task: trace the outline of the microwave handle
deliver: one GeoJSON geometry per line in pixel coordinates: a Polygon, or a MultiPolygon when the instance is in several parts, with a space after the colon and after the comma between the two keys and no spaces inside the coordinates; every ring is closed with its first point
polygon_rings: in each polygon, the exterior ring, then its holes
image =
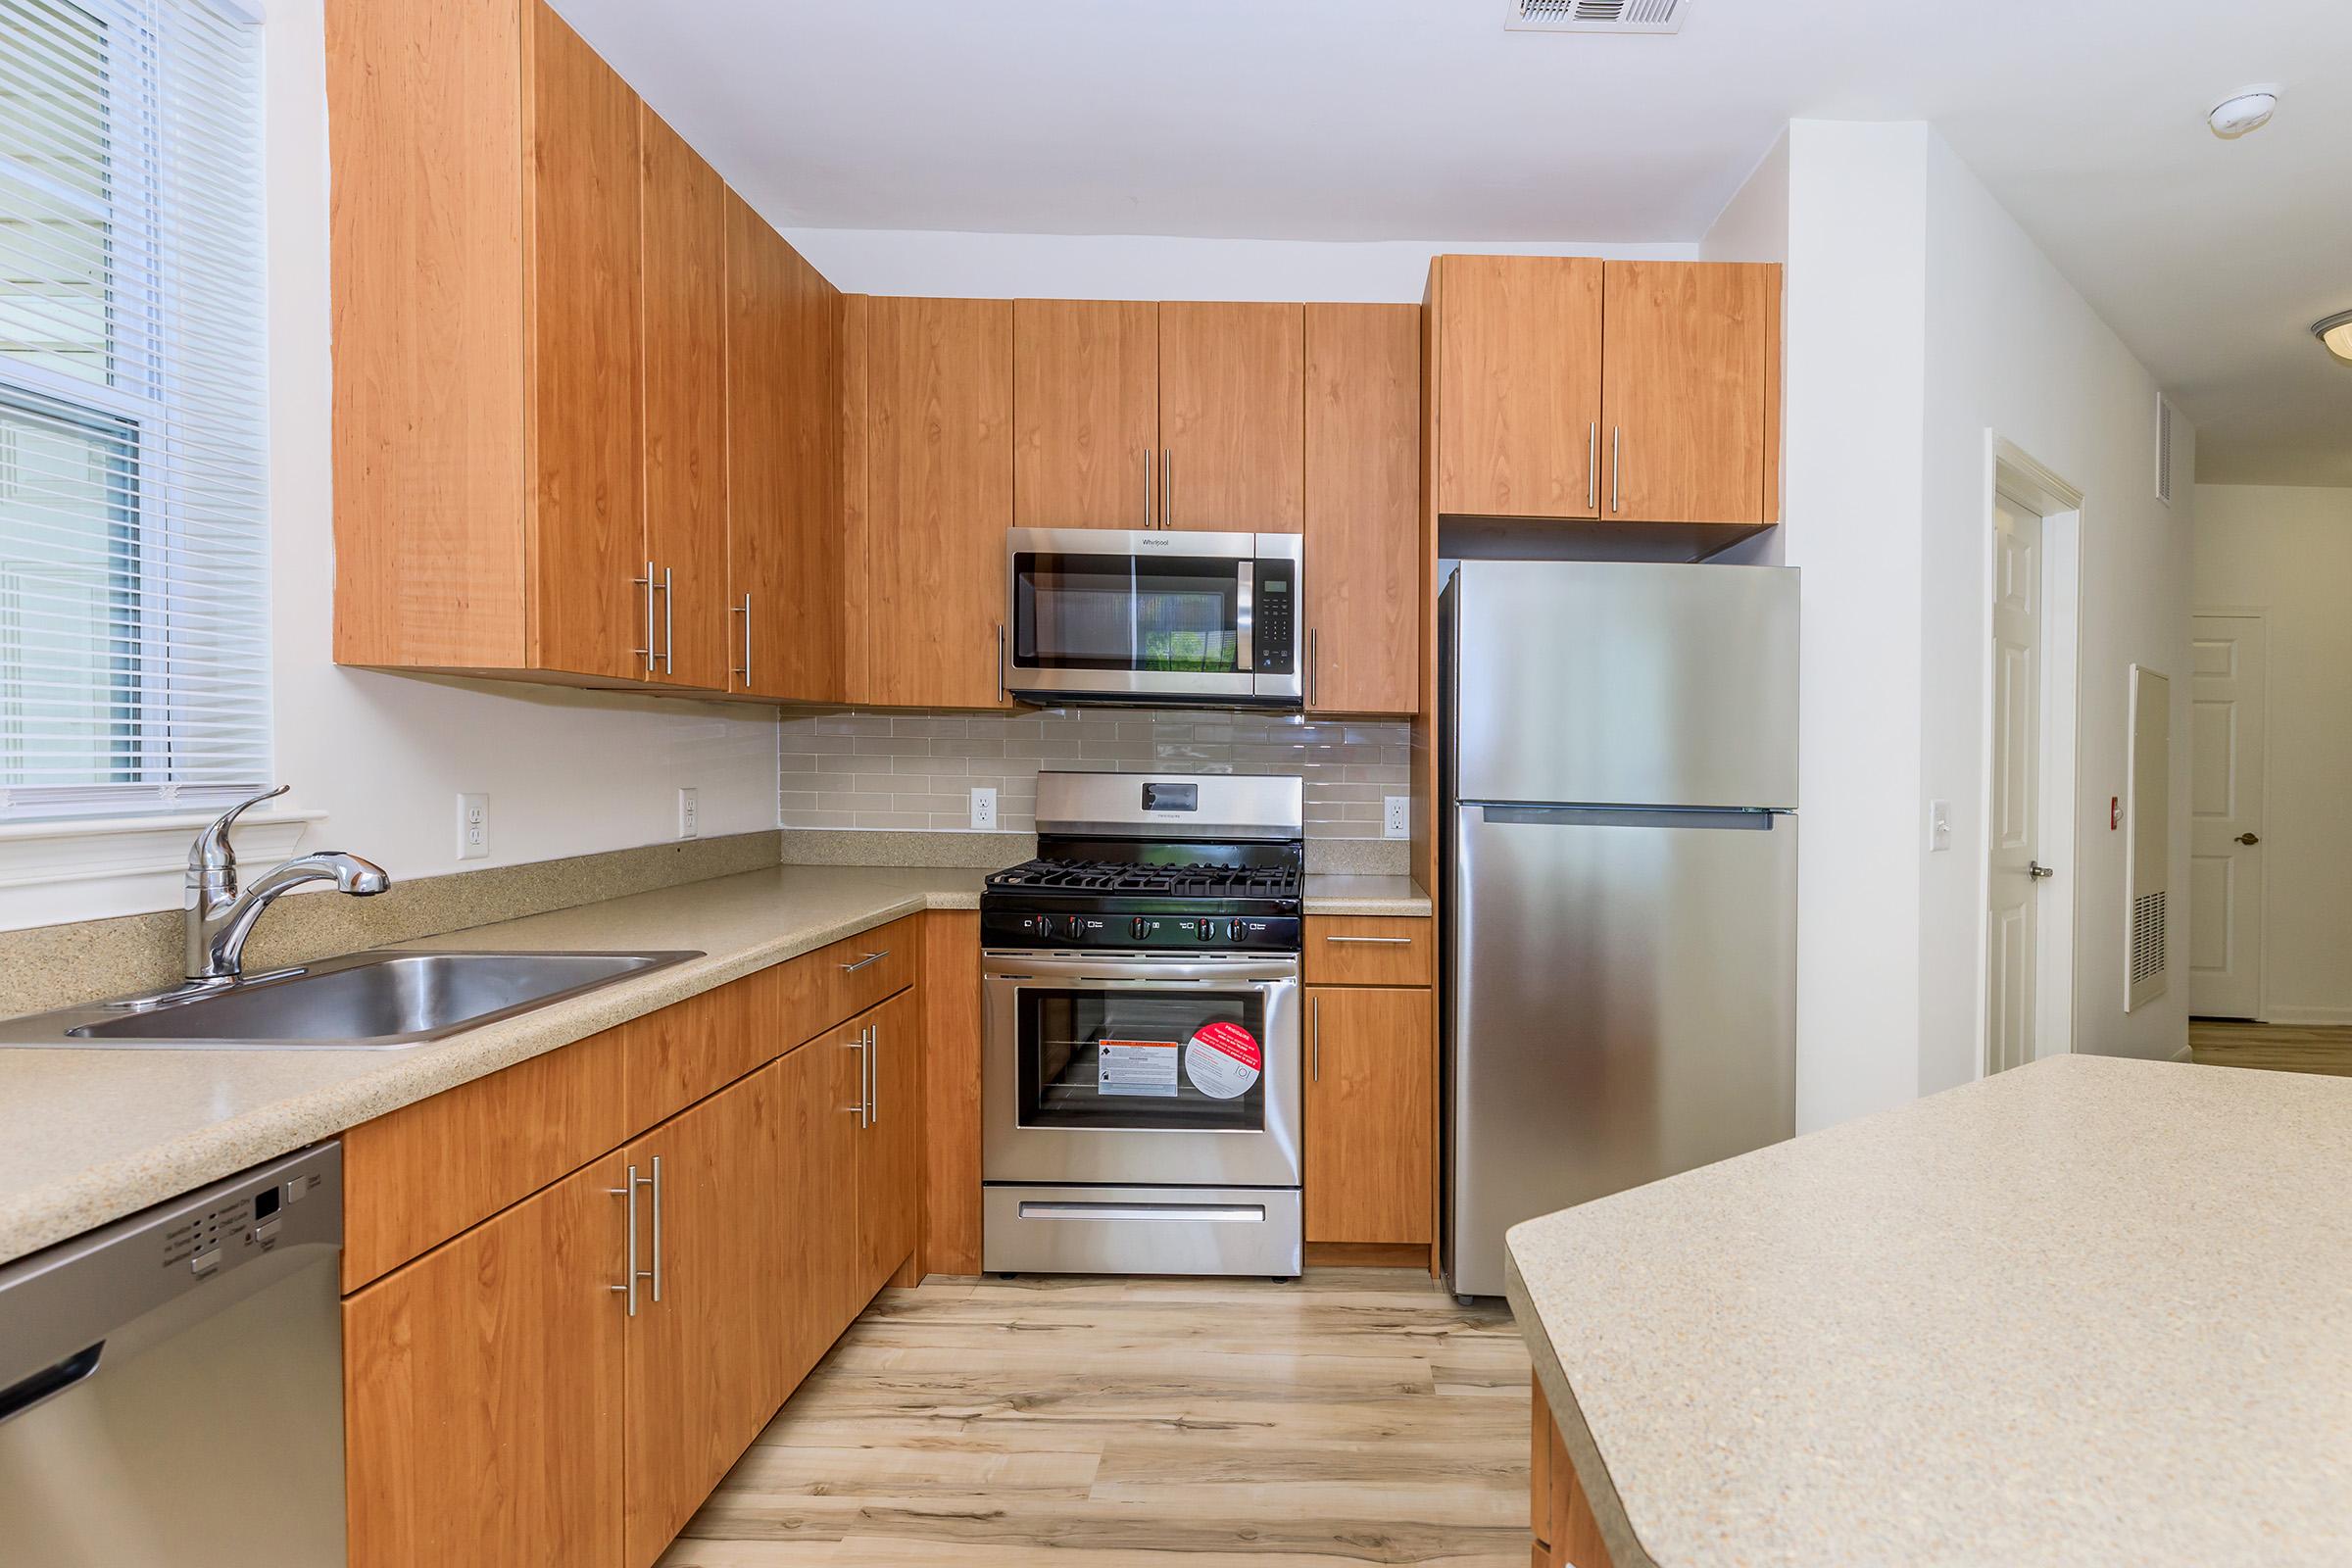
{"type": "Polygon", "coordinates": [[[1253,639],[1253,613],[1255,560],[1251,559],[1239,562],[1235,622],[1239,670],[1251,673],[1255,669],[1253,639]]]}

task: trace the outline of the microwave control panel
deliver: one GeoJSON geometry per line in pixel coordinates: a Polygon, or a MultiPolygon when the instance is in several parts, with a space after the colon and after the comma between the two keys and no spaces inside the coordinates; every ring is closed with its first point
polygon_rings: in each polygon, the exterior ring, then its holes
{"type": "Polygon", "coordinates": [[[1255,672],[1288,675],[1296,670],[1296,612],[1298,577],[1296,562],[1262,559],[1255,564],[1252,636],[1255,672]]]}

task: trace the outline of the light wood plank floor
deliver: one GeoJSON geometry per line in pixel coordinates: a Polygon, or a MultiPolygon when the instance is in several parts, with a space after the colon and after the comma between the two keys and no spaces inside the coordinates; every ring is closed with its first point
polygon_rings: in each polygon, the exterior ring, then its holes
{"type": "Polygon", "coordinates": [[[1400,1564],[1521,1568],[1527,1561],[1529,1360],[1504,1307],[1462,1308],[1425,1274],[1403,1270],[1316,1270],[1298,1283],[1024,1277],[1016,1281],[934,1278],[915,1290],[889,1292],[849,1331],[665,1554],[661,1568],[798,1568],[802,1564],[1094,1568],[1163,1563],[1199,1568],[1400,1564]]]}
{"type": "Polygon", "coordinates": [[[2197,1063],[2352,1076],[2352,1026],[2291,1026],[2217,1020],[2192,1019],[2189,1027],[2191,1059],[2197,1063]]]}

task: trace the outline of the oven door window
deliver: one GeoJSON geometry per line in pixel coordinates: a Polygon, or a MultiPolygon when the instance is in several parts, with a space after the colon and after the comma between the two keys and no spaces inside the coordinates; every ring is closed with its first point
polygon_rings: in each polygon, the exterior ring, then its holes
{"type": "Polygon", "coordinates": [[[1204,559],[1140,560],[1126,556],[1024,553],[1014,557],[1014,660],[1021,667],[1181,672],[1231,672],[1239,670],[1238,607],[1239,563],[1204,559]]]}
{"type": "Polygon", "coordinates": [[[1263,1132],[1265,1125],[1265,997],[1255,989],[1158,991],[1022,987],[1016,997],[1019,1126],[1050,1129],[1263,1132]],[[1209,1044],[1191,1044],[1204,1030],[1209,1044]]]}

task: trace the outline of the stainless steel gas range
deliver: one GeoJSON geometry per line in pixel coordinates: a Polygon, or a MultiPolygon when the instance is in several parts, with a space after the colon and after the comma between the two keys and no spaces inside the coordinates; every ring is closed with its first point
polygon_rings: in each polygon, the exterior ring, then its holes
{"type": "Polygon", "coordinates": [[[989,877],[981,902],[985,1005],[983,1080],[983,1268],[991,1271],[1297,1276],[1301,1265],[1299,947],[1303,847],[1302,781],[1285,777],[1046,772],[1039,776],[1040,858],[989,877]]]}

